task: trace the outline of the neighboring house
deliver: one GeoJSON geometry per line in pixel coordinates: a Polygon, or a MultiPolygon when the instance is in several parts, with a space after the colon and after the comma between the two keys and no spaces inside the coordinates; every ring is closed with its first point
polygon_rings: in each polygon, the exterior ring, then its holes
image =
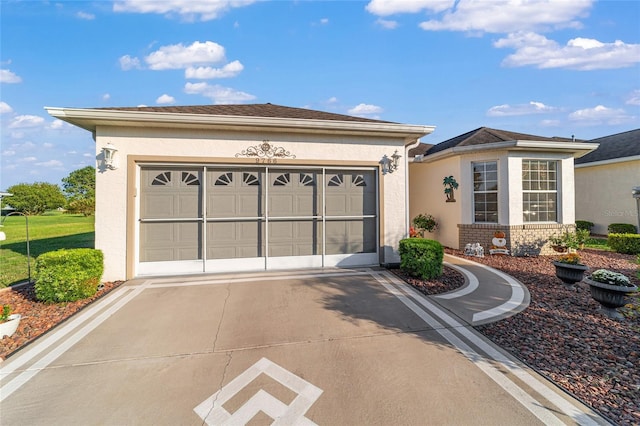
{"type": "Polygon", "coordinates": [[[638,214],[636,202],[632,195],[632,188],[640,186],[640,129],[633,130],[588,141],[599,144],[599,148],[575,161],[576,201],[576,219],[589,221],[595,223],[591,233],[600,234],[606,234],[608,226],[613,223],[626,223],[638,226],[638,214]]]}
{"type": "Polygon", "coordinates": [[[408,234],[407,151],[419,144],[419,139],[433,131],[433,126],[409,125],[269,104],[79,109],[73,108],[46,108],[50,115],[92,132],[96,145],[97,172],[96,185],[95,246],[104,252],[105,265],[104,280],[128,279],[139,276],[152,275],[399,263],[398,242],[408,234]]]}
{"type": "Polygon", "coordinates": [[[467,244],[479,242],[488,253],[495,231],[504,232],[508,250],[517,255],[551,254],[547,237],[574,228],[574,158],[582,156],[595,149],[598,145],[561,138],[549,138],[482,127],[436,145],[424,145],[413,149],[409,155],[415,158],[410,164],[410,218],[424,212],[433,215],[440,224],[439,229],[429,236],[449,247],[463,249],[467,244]],[[460,185],[453,192],[453,202],[444,193],[443,179],[451,177],[460,185]]]}

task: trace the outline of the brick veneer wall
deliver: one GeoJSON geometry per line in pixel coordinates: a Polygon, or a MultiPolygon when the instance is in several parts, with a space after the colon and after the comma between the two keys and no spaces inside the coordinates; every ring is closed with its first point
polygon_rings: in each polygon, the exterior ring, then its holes
{"type": "Polygon", "coordinates": [[[509,249],[511,254],[518,256],[543,255],[548,255],[557,254],[551,247],[548,242],[548,238],[554,234],[560,234],[566,231],[572,232],[575,231],[575,225],[549,224],[536,224],[514,225],[509,226],[493,224],[458,224],[459,234],[459,246],[462,251],[468,243],[480,243],[485,250],[485,254],[488,254],[491,247],[495,231],[504,231],[507,242],[506,248],[509,249]]]}

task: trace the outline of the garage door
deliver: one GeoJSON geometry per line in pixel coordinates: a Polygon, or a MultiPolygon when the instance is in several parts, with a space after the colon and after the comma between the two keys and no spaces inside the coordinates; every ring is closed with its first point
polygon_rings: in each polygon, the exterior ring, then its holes
{"type": "Polygon", "coordinates": [[[138,275],[232,271],[308,267],[368,265],[378,263],[378,213],[377,169],[288,168],[278,167],[221,167],[217,166],[185,167],[147,166],[141,168],[138,275]]]}

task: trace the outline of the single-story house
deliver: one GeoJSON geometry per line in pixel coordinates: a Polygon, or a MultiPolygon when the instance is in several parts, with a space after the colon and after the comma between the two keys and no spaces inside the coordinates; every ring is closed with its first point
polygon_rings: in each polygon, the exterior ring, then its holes
{"type": "Polygon", "coordinates": [[[574,224],[574,158],[596,149],[597,145],[482,128],[433,146],[421,144],[420,138],[433,132],[433,126],[403,124],[270,104],[104,108],[46,108],[50,115],[92,132],[97,147],[95,245],[105,253],[105,280],[128,279],[139,276],[320,267],[398,264],[398,241],[408,236],[411,219],[421,212],[435,215],[441,226],[432,237],[450,247],[459,248],[476,241],[487,247],[495,230],[505,231],[508,249],[516,254],[541,253],[548,236],[574,224]],[[445,196],[442,181],[448,176],[457,186],[445,196]]]}
{"type": "Polygon", "coordinates": [[[640,128],[629,131],[595,139],[589,142],[600,144],[598,149],[576,160],[575,169],[576,219],[589,221],[595,224],[591,233],[600,234],[606,234],[609,225],[613,223],[627,223],[639,226],[636,201],[632,195],[632,189],[640,186],[640,128]]]}
{"type": "Polygon", "coordinates": [[[96,145],[97,174],[96,187],[95,246],[103,251],[105,260],[104,280],[128,279],[148,275],[177,274],[399,263],[398,242],[408,234],[408,151],[419,144],[420,138],[433,132],[434,126],[410,125],[270,104],[105,108],[45,108],[50,115],[92,132],[96,145]]]}
{"type": "Polygon", "coordinates": [[[544,137],[482,127],[435,145],[422,144],[410,151],[410,218],[422,214],[432,214],[439,223],[439,228],[429,236],[449,247],[463,249],[469,244],[480,243],[487,253],[493,244],[494,233],[499,232],[502,239],[506,239],[506,249],[515,255],[552,254],[548,240],[549,236],[573,229],[575,220],[574,177],[574,160],[597,148],[595,144],[581,142],[566,138],[544,137]],[[443,184],[454,181],[458,188],[443,184]]]}

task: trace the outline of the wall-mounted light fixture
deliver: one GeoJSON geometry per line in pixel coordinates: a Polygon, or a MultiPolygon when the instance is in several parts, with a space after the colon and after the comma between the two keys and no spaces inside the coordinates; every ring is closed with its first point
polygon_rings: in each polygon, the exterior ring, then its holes
{"type": "Polygon", "coordinates": [[[115,155],[118,150],[110,143],[102,148],[104,166],[105,168],[113,170],[117,168],[115,164],[115,155]]]}
{"type": "Polygon", "coordinates": [[[379,163],[382,165],[382,174],[392,173],[399,168],[399,160],[401,156],[396,149],[395,152],[389,157],[385,154],[379,163]]]}

